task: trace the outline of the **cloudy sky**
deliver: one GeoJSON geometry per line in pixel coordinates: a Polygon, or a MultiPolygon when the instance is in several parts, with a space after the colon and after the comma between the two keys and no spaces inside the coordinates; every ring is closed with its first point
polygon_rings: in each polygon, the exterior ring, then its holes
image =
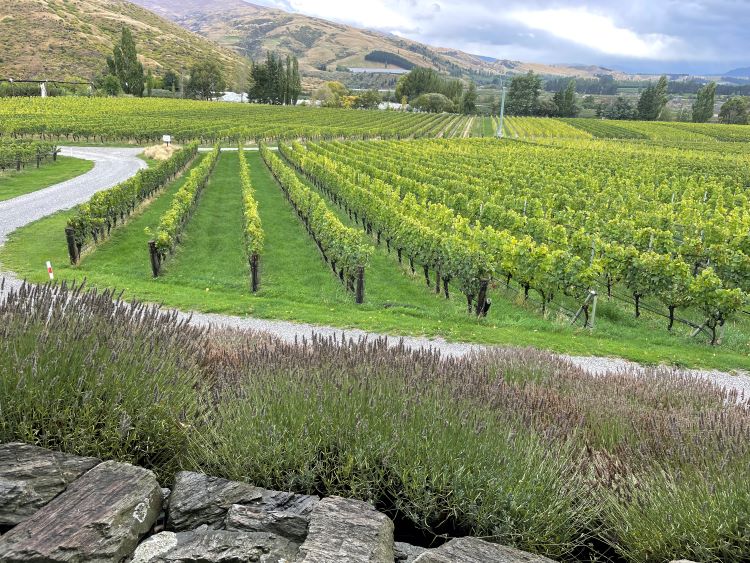
{"type": "Polygon", "coordinates": [[[635,72],[719,73],[750,64],[750,0],[604,0],[596,2],[573,0],[466,0],[459,2],[437,0],[250,0],[256,3],[391,33],[437,46],[450,47],[481,55],[536,62],[597,64],[635,72]]]}

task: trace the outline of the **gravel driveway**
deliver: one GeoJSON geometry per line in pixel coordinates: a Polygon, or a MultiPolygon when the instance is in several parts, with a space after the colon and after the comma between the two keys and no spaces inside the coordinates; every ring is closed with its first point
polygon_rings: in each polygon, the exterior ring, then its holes
{"type": "MultiPolygon", "coordinates": [[[[135,156],[143,150],[138,148],[78,148],[64,147],[62,154],[95,161],[95,167],[86,174],[45,189],[0,203],[0,246],[6,241],[7,234],[26,224],[62,209],[67,209],[85,201],[96,192],[114,185],[128,178],[146,166],[145,162],[135,156]]],[[[213,314],[192,313],[192,322],[199,325],[220,326],[268,332],[288,342],[309,338],[314,334],[358,339],[363,338],[382,338],[388,335],[367,332],[356,329],[344,329],[283,321],[246,318],[213,314]]],[[[390,345],[402,344],[409,348],[433,348],[448,356],[460,356],[483,347],[476,344],[448,342],[441,338],[430,339],[422,337],[397,337],[389,336],[390,345]]],[[[573,363],[594,374],[610,371],[644,369],[636,364],[616,358],[573,356],[562,356],[573,363]]],[[[750,398],[750,375],[746,373],[731,374],[714,370],[686,370],[693,376],[708,379],[729,389],[735,389],[750,398]]],[[[3,272],[0,264],[0,278],[4,278],[5,289],[0,289],[0,299],[9,288],[19,286],[21,282],[9,272],[3,272]]],[[[188,317],[188,313],[179,313],[182,318],[188,317]]]]}
{"type": "Polygon", "coordinates": [[[134,175],[138,170],[148,165],[136,155],[142,152],[142,148],[97,148],[63,147],[60,154],[64,156],[69,156],[94,161],[95,165],[89,172],[53,186],[12,199],[0,202],[0,244],[4,243],[9,233],[22,226],[60,210],[67,209],[86,201],[96,192],[110,187],[134,175]]]}

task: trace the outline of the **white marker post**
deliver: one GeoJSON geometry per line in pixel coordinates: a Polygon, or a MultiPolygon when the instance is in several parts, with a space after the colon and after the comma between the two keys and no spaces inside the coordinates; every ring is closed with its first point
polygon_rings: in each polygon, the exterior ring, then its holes
{"type": "Polygon", "coordinates": [[[50,261],[47,261],[46,264],[49,277],[50,280],[54,280],[54,275],[52,266],[50,261]]]}
{"type": "Polygon", "coordinates": [[[168,147],[171,143],[171,135],[167,135],[165,134],[162,139],[165,145],[166,144],[168,147]]]}

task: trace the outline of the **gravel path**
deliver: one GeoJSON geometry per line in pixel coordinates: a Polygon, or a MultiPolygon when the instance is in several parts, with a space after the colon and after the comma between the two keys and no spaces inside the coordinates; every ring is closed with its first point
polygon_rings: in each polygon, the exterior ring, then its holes
{"type": "Polygon", "coordinates": [[[142,152],[142,148],[98,148],[62,147],[61,155],[74,157],[94,161],[95,165],[89,172],[74,178],[47,188],[8,200],[0,202],[0,244],[4,243],[9,233],[22,226],[60,210],[67,209],[86,201],[96,192],[110,187],[134,175],[138,170],[147,166],[145,162],[135,156],[142,152]]]}
{"type": "MultiPolygon", "coordinates": [[[[86,174],[43,190],[0,203],[0,246],[5,241],[7,234],[21,226],[62,209],[67,209],[87,200],[93,193],[112,186],[135,174],[138,169],[145,167],[145,162],[135,157],[143,149],[97,148],[74,148],[64,147],[62,154],[95,161],[95,167],[86,174]]],[[[402,345],[410,349],[429,348],[436,349],[446,356],[457,357],[484,348],[477,344],[449,342],[441,338],[409,337],[396,337],[354,329],[345,329],[284,321],[199,313],[178,313],[183,318],[191,317],[193,323],[203,326],[227,327],[264,332],[268,332],[285,341],[292,342],[317,335],[351,339],[370,339],[389,338],[389,345],[402,345]]],[[[561,356],[590,373],[597,374],[612,371],[646,369],[636,363],[616,358],[573,356],[561,356]]],[[[731,374],[714,370],[685,370],[695,377],[708,379],[729,389],[734,389],[750,398],[750,373],[731,374]]],[[[0,279],[4,278],[4,289],[0,289],[0,298],[12,287],[17,287],[22,283],[9,272],[3,272],[0,264],[0,279]]]]}

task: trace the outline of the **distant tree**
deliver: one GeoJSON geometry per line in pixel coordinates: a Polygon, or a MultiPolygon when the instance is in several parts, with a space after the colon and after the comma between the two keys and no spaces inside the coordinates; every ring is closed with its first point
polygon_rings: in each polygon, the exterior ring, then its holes
{"type": "Polygon", "coordinates": [[[324,107],[343,107],[345,98],[349,96],[349,91],[344,85],[339,82],[334,81],[330,81],[325,83],[313,93],[312,99],[324,107]]]}
{"type": "Polygon", "coordinates": [[[439,93],[445,95],[456,105],[460,104],[464,86],[462,80],[444,78],[436,70],[420,67],[416,67],[408,73],[400,77],[396,86],[395,97],[399,99],[406,97],[409,101],[414,100],[422,94],[427,93],[439,93]]]}
{"type": "Polygon", "coordinates": [[[298,59],[294,56],[292,59],[292,76],[290,90],[290,100],[293,105],[297,105],[296,104],[302,91],[301,76],[300,76],[298,59]]]}
{"type": "Polygon", "coordinates": [[[713,117],[714,111],[715,95],[717,86],[716,82],[711,82],[698,90],[696,100],[693,105],[692,110],[692,121],[696,123],[704,123],[713,117]]]}
{"type": "Polygon", "coordinates": [[[637,109],[633,107],[633,106],[629,100],[622,96],[618,96],[611,104],[603,106],[597,111],[597,115],[606,119],[623,120],[629,120],[636,119],[638,115],[637,109]]]}
{"type": "Polygon", "coordinates": [[[441,77],[435,70],[422,67],[416,67],[408,73],[400,77],[397,84],[395,94],[397,98],[401,98],[405,97],[410,100],[415,99],[423,93],[430,92],[437,92],[440,88],[441,77]]]}
{"type": "Polygon", "coordinates": [[[108,74],[103,76],[96,88],[108,96],[117,96],[122,92],[121,86],[119,80],[114,74],[108,74]]]}
{"type": "Polygon", "coordinates": [[[164,89],[171,90],[174,94],[179,86],[179,78],[177,74],[171,70],[167,70],[163,78],[163,85],[164,89]]]}
{"type": "Polygon", "coordinates": [[[726,124],[748,124],[748,99],[740,96],[731,98],[726,102],[722,106],[719,113],[719,122],[726,124]]]}
{"type": "Polygon", "coordinates": [[[210,60],[206,60],[196,64],[191,67],[189,80],[186,89],[188,97],[206,100],[210,100],[220,95],[224,90],[226,86],[221,70],[217,62],[210,60]]]}
{"type": "Polygon", "coordinates": [[[455,111],[455,105],[448,97],[443,94],[437,93],[426,93],[421,95],[415,100],[410,103],[416,109],[432,113],[453,112],[455,111]]]}
{"type": "Polygon", "coordinates": [[[248,92],[249,101],[272,104],[296,104],[301,92],[301,81],[298,64],[296,57],[287,56],[285,61],[279,56],[272,52],[268,52],[264,63],[253,63],[250,70],[250,74],[252,85],[248,92]]]}
{"type": "Polygon", "coordinates": [[[382,100],[382,97],[377,90],[368,90],[357,96],[352,107],[364,109],[376,109],[382,100]]]}
{"type": "Polygon", "coordinates": [[[466,114],[470,114],[475,113],[477,108],[476,104],[477,100],[477,91],[476,84],[471,80],[467,89],[463,94],[460,105],[460,113],[466,114]]]}
{"type": "Polygon", "coordinates": [[[639,119],[643,120],[652,121],[657,120],[665,107],[667,102],[667,98],[668,82],[666,76],[662,75],[656,85],[650,84],[642,93],[637,105],[639,119]]]}
{"type": "Polygon", "coordinates": [[[556,107],[556,115],[563,117],[574,117],[578,114],[579,110],[576,104],[575,98],[576,88],[576,80],[570,80],[565,88],[557,91],[553,97],[553,101],[556,107]]]}
{"type": "Polygon", "coordinates": [[[147,97],[151,97],[155,82],[155,80],[151,70],[150,68],[147,72],[146,77],[146,87],[147,97]]]}
{"type": "Polygon", "coordinates": [[[122,89],[126,93],[142,97],[144,89],[144,70],[142,65],[138,60],[136,48],[134,40],[129,28],[123,26],[120,42],[115,45],[113,49],[113,55],[107,58],[107,65],[110,73],[118,78],[122,89]]]}
{"type": "Polygon", "coordinates": [[[542,81],[540,77],[531,71],[524,75],[517,75],[512,78],[508,92],[506,103],[506,110],[511,115],[532,115],[536,114],[538,110],[542,81]]]}

